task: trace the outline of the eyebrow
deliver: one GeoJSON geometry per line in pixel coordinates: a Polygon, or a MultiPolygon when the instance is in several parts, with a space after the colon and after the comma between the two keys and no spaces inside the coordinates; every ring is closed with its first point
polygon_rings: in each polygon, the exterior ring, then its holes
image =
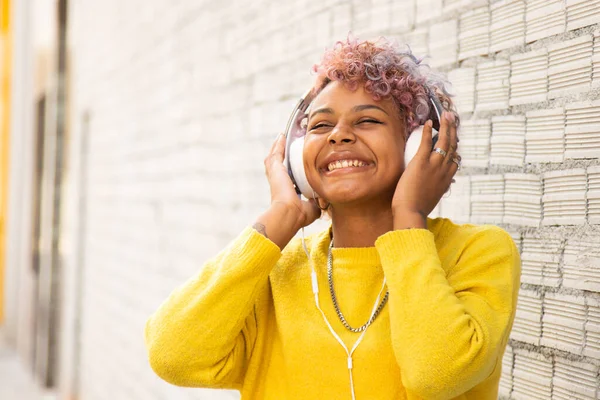
{"type": "MultiPolygon", "coordinates": [[[[358,112],[370,109],[375,109],[383,112],[387,115],[389,115],[384,109],[378,106],[371,104],[365,104],[363,105],[358,105],[352,108],[353,113],[354,112],[358,112]]],[[[334,114],[334,110],[331,108],[320,108],[311,113],[308,118],[309,120],[315,115],[320,113],[333,114],[334,114]]]]}

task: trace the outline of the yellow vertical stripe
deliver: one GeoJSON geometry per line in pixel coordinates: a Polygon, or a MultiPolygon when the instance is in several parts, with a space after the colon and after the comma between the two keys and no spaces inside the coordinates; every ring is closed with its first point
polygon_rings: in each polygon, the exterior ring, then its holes
{"type": "Polygon", "coordinates": [[[9,150],[10,109],[12,37],[11,33],[10,14],[10,0],[0,0],[0,41],[2,45],[0,48],[2,62],[0,66],[1,69],[0,74],[0,325],[4,319],[4,301],[5,279],[6,247],[7,240],[6,231],[8,189],[9,150]]]}

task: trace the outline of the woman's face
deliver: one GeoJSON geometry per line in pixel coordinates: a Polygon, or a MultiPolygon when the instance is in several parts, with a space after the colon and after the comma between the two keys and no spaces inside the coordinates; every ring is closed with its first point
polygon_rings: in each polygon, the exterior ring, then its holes
{"type": "Polygon", "coordinates": [[[348,90],[342,83],[335,81],[328,84],[316,97],[310,107],[309,111],[303,157],[305,169],[309,183],[319,196],[333,204],[358,204],[375,199],[391,201],[398,181],[404,169],[405,126],[392,99],[375,101],[370,93],[365,92],[362,85],[355,91],[348,90]]]}

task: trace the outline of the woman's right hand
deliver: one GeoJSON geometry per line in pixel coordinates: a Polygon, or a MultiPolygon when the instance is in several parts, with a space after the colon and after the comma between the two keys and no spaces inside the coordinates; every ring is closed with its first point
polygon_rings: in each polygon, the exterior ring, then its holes
{"type": "Polygon", "coordinates": [[[271,195],[271,204],[268,210],[258,218],[254,228],[278,245],[282,250],[300,228],[307,226],[320,217],[321,211],[314,200],[302,200],[297,194],[283,162],[284,158],[286,139],[285,135],[281,134],[277,138],[264,161],[266,175],[269,183],[271,195]]]}

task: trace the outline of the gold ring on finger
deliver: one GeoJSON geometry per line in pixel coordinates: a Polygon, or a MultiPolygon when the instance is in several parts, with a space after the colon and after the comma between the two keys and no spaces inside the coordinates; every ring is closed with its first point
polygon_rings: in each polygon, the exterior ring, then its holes
{"type": "Polygon", "coordinates": [[[446,157],[447,153],[446,151],[438,147],[437,147],[432,151],[442,155],[444,157],[446,157]]]}

